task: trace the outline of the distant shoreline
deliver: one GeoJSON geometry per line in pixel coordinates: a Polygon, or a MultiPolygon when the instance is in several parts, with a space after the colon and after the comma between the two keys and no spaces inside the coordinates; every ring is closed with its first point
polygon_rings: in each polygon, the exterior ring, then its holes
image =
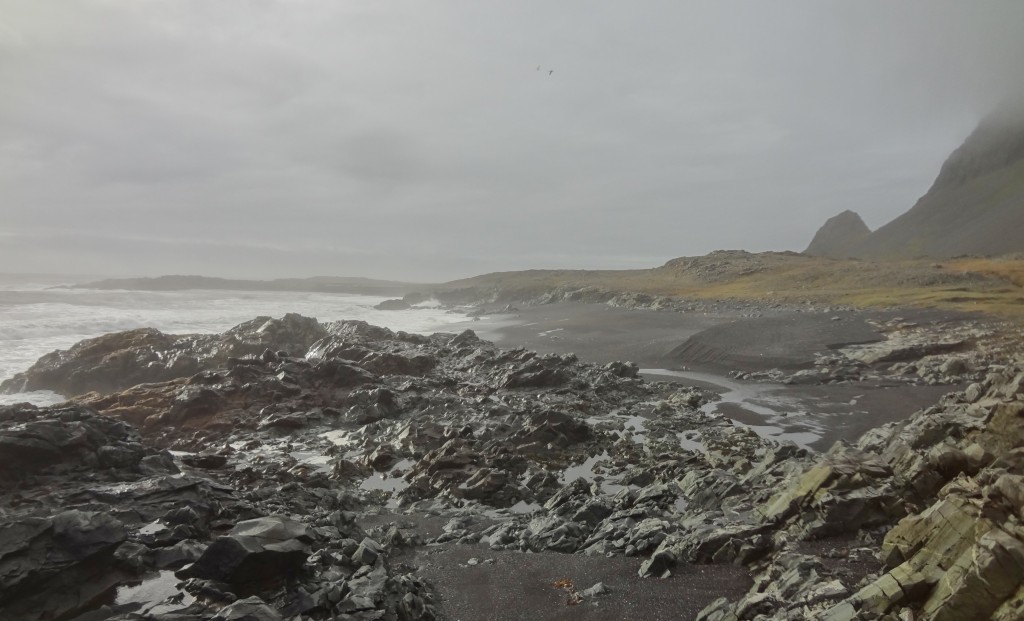
{"type": "Polygon", "coordinates": [[[56,288],[111,290],[160,291],[204,290],[293,292],[339,293],[388,297],[401,296],[423,288],[425,284],[380,280],[357,277],[326,277],[292,278],[265,280],[227,279],[222,278],[190,275],[173,275],[169,276],[133,278],[115,278],[61,286],[56,288]]]}

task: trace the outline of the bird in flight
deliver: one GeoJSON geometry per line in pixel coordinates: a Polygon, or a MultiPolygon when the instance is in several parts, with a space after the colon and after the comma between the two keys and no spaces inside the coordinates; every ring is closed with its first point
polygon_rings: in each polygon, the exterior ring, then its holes
{"type": "Polygon", "coordinates": [[[548,73],[550,75],[552,75],[554,70],[549,70],[548,73]]]}

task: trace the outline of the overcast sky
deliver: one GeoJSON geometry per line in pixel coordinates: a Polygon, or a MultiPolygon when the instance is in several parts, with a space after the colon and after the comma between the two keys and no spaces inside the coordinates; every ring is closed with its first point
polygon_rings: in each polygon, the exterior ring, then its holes
{"type": "Polygon", "coordinates": [[[670,258],[721,249],[802,250],[826,218],[852,208],[874,229],[905,211],[928,189],[943,161],[1010,86],[1024,83],[1024,2],[910,1],[703,2],[275,0],[0,0],[0,271],[149,275],[189,273],[238,277],[349,275],[436,281],[491,271],[531,268],[627,268],[659,265],[670,258]]]}

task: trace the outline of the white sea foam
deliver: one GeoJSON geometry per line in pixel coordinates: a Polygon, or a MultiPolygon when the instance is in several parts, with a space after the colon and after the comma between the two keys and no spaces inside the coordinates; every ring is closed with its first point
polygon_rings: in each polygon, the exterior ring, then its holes
{"type": "MultiPolygon", "coordinates": [[[[83,289],[48,289],[53,283],[0,282],[0,379],[8,378],[32,365],[40,356],[58,349],[66,349],[80,340],[127,329],[152,327],[170,334],[217,333],[260,315],[279,317],[291,312],[314,317],[322,321],[356,319],[397,330],[426,334],[444,330],[444,325],[465,321],[465,314],[449,312],[435,305],[425,305],[402,311],[381,311],[373,308],[383,297],[323,293],[218,291],[202,290],[162,292],[134,291],[102,291],[83,289]]],[[[4,396],[0,403],[22,400],[43,404],[55,400],[53,394],[22,393],[4,396]]]]}

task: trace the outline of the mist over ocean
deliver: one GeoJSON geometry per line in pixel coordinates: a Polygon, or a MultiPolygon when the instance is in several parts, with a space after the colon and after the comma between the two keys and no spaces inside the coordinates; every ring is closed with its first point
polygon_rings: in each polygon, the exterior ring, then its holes
{"type": "MultiPolygon", "coordinates": [[[[8,378],[32,365],[40,356],[58,349],[65,349],[81,340],[128,329],[152,327],[169,334],[218,333],[260,315],[276,317],[292,312],[326,321],[356,319],[397,330],[427,334],[443,330],[445,325],[466,320],[465,315],[426,305],[403,311],[381,311],[373,308],[383,297],[343,294],[290,292],[221,291],[217,290],[153,291],[104,290],[53,288],[74,283],[73,278],[0,275],[0,380],[8,378]]],[[[41,405],[62,401],[62,396],[46,391],[0,395],[0,404],[28,401],[41,405]]]]}

